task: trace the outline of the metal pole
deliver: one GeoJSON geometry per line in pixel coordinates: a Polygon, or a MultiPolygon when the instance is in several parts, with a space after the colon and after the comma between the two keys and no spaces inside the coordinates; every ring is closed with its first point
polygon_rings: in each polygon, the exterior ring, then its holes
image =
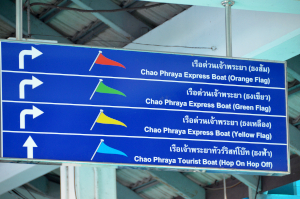
{"type": "Polygon", "coordinates": [[[223,174],[223,179],[224,193],[224,199],[227,199],[227,195],[226,191],[228,190],[226,190],[227,186],[226,188],[226,183],[225,174],[223,174]]]}
{"type": "Polygon", "coordinates": [[[222,5],[225,6],[225,19],[226,37],[226,56],[228,57],[232,57],[232,39],[231,22],[231,6],[233,6],[235,2],[230,0],[227,0],[222,2],[222,5]]]}
{"type": "MultiPolygon", "coordinates": [[[[232,39],[231,22],[231,6],[233,6],[235,2],[230,0],[227,0],[222,2],[222,5],[225,6],[225,20],[226,38],[226,56],[228,57],[232,57],[232,39]]],[[[223,174],[223,178],[224,194],[224,199],[227,199],[226,187],[226,183],[225,174],[223,174]]]]}
{"type": "Polygon", "coordinates": [[[22,32],[23,29],[22,24],[22,0],[16,0],[16,40],[22,40],[23,33],[22,32]]]}
{"type": "Polygon", "coordinates": [[[28,0],[27,3],[27,18],[28,32],[27,30],[28,34],[28,38],[31,38],[31,31],[30,16],[30,0],[28,0]]]}

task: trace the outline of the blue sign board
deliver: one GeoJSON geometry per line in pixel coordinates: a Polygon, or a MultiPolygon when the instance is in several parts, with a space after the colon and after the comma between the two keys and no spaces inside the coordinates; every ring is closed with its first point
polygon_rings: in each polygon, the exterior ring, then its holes
{"type": "Polygon", "coordinates": [[[164,168],[249,171],[256,172],[289,173],[289,160],[287,126],[286,70],[285,62],[277,62],[219,57],[210,57],[134,51],[131,50],[68,46],[1,41],[1,119],[1,153],[2,159],[35,160],[39,161],[104,163],[128,166],[143,166],[164,168]]]}

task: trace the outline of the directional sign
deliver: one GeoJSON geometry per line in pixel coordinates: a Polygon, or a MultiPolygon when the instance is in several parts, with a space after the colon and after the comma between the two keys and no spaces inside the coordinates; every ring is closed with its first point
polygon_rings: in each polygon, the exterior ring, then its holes
{"type": "Polygon", "coordinates": [[[27,147],[27,158],[33,158],[33,148],[38,146],[36,144],[30,135],[24,144],[23,147],[27,147]]]}
{"type": "Polygon", "coordinates": [[[32,89],[36,88],[37,87],[43,83],[44,82],[42,82],[33,76],[32,75],[32,79],[25,79],[20,82],[19,89],[19,97],[20,99],[24,99],[25,97],[25,85],[32,85],[32,89]]]}
{"type": "Polygon", "coordinates": [[[2,158],[6,159],[55,162],[65,161],[114,164],[119,165],[187,169],[200,169],[220,171],[237,171],[269,173],[289,173],[288,151],[285,62],[277,62],[219,57],[210,57],[134,51],[130,50],[87,47],[24,43],[1,41],[2,83],[1,107],[2,121],[2,158]]]}
{"type": "Polygon", "coordinates": [[[42,55],[42,52],[41,52],[32,46],[31,49],[32,50],[22,50],[19,54],[19,69],[24,69],[24,56],[27,55],[31,55],[31,58],[34,59],[39,56],[42,55]]]}
{"type": "Polygon", "coordinates": [[[32,109],[25,109],[21,111],[20,116],[20,129],[25,129],[25,116],[28,115],[32,115],[33,119],[34,119],[40,115],[43,114],[43,111],[42,111],[34,106],[32,106],[32,109]]]}

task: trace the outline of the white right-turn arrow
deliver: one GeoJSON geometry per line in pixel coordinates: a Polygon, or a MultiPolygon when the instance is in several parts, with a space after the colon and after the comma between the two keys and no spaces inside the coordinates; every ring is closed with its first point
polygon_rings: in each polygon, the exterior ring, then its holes
{"type": "Polygon", "coordinates": [[[30,135],[24,144],[23,147],[27,147],[27,158],[33,158],[33,147],[38,147],[34,141],[30,135]]]}
{"type": "Polygon", "coordinates": [[[25,79],[20,82],[19,87],[19,97],[20,99],[24,99],[25,97],[25,85],[32,85],[32,89],[36,88],[37,87],[42,84],[44,83],[35,77],[33,76],[32,75],[32,79],[25,79]]]}
{"type": "Polygon", "coordinates": [[[32,106],[32,109],[25,109],[21,111],[20,116],[20,127],[21,129],[25,129],[25,116],[28,115],[33,115],[33,119],[34,119],[40,115],[44,113],[44,112],[34,106],[32,106]]]}
{"type": "Polygon", "coordinates": [[[31,49],[32,50],[22,50],[19,54],[19,69],[24,69],[24,56],[27,55],[31,55],[32,59],[34,59],[39,56],[43,54],[43,53],[38,50],[32,46],[31,49]]]}

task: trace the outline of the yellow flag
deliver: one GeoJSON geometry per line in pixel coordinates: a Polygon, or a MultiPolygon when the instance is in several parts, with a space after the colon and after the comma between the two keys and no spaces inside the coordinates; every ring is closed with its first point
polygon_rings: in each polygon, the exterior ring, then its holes
{"type": "Polygon", "coordinates": [[[102,112],[101,113],[97,119],[96,122],[99,123],[106,124],[110,124],[119,125],[127,127],[125,124],[119,121],[114,119],[107,116],[102,112]]]}

